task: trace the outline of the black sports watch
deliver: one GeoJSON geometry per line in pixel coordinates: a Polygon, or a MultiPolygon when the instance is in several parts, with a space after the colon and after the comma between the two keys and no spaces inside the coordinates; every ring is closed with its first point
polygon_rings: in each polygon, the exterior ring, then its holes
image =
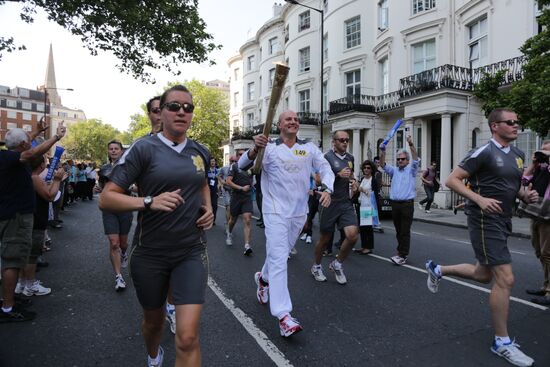
{"type": "Polygon", "coordinates": [[[151,206],[153,201],[153,197],[151,196],[145,196],[143,200],[145,208],[145,210],[149,210],[151,206]]]}

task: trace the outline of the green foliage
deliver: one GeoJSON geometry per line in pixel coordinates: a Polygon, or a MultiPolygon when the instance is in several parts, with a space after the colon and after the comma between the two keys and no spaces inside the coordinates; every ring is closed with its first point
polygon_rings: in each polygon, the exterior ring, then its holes
{"type": "Polygon", "coordinates": [[[131,141],[135,141],[135,140],[148,134],[151,130],[151,124],[149,119],[146,113],[146,108],[143,104],[142,107],[144,114],[135,114],[131,116],[131,121],[128,128],[127,133],[129,136],[131,141]]]}
{"type": "Polygon", "coordinates": [[[68,126],[68,131],[67,135],[63,140],[62,144],[66,151],[68,157],[77,160],[94,161],[98,164],[104,162],[107,158],[107,143],[114,139],[119,140],[125,143],[124,139],[128,139],[123,134],[109,124],[103,124],[100,120],[94,119],[75,123],[68,126]]]}
{"type": "MultiPolygon", "coordinates": [[[[21,0],[24,6],[20,15],[22,20],[28,23],[33,22],[37,7],[43,9],[50,20],[55,22],[80,38],[93,56],[100,51],[111,51],[121,62],[117,66],[121,71],[126,72],[143,81],[154,82],[149,69],[161,69],[170,71],[175,75],[181,75],[179,64],[193,62],[201,63],[207,61],[209,52],[222,47],[211,42],[213,38],[206,30],[206,25],[198,14],[198,0],[160,0],[154,1],[124,0],[104,0],[100,1],[90,0],[56,0],[21,0]]],[[[14,39],[1,37],[0,42],[0,60],[3,51],[11,52],[18,48],[14,43],[14,39]]],[[[6,1],[0,0],[0,6],[6,1]]]]}
{"type": "Polygon", "coordinates": [[[548,136],[550,129],[550,57],[547,57],[550,53],[550,0],[539,0],[538,3],[542,6],[546,6],[538,20],[543,27],[542,31],[525,42],[521,49],[527,61],[523,68],[523,79],[512,84],[511,90],[500,90],[503,73],[499,72],[494,76],[486,75],[474,89],[474,95],[483,101],[483,109],[486,115],[495,107],[507,106],[513,109],[525,126],[543,137],[548,136]]]}

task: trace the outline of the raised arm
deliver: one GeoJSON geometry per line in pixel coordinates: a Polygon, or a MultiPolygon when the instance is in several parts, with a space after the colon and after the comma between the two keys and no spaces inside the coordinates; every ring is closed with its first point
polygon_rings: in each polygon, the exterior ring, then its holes
{"type": "Polygon", "coordinates": [[[416,161],[418,158],[418,154],[416,149],[414,146],[413,140],[411,136],[407,136],[407,142],[409,146],[411,152],[412,158],[412,160],[416,161]]]}
{"type": "Polygon", "coordinates": [[[52,146],[62,138],[63,138],[66,132],[66,129],[61,122],[59,126],[58,126],[56,134],[51,137],[45,141],[41,144],[33,148],[26,150],[21,153],[20,160],[22,162],[28,162],[31,158],[45,154],[52,146]]]}

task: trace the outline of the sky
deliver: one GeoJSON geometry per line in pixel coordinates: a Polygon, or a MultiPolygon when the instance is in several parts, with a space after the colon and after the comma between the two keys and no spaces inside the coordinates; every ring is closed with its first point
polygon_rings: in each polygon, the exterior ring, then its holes
{"type": "Polygon", "coordinates": [[[0,5],[0,34],[5,37],[13,37],[17,45],[24,44],[27,50],[3,54],[0,63],[0,85],[12,87],[17,86],[32,89],[44,84],[49,48],[51,42],[53,50],[57,88],[73,88],[74,91],[58,91],[63,103],[66,107],[83,109],[88,119],[97,118],[121,130],[127,129],[132,114],[142,113],[141,105],[154,95],[160,94],[167,83],[195,79],[207,81],[217,79],[227,81],[229,77],[227,60],[238,52],[239,47],[255,35],[260,26],[272,17],[274,0],[199,0],[199,13],[207,25],[207,31],[214,36],[213,42],[223,46],[222,50],[213,52],[210,57],[218,63],[213,67],[206,64],[181,64],[182,75],[176,77],[165,71],[155,71],[151,74],[157,80],[156,84],[145,84],[118,70],[116,66],[118,60],[110,54],[100,51],[99,56],[91,56],[78,37],[72,35],[56,23],[48,21],[45,13],[39,10],[32,25],[22,21],[19,16],[21,4],[10,2],[0,5]]]}

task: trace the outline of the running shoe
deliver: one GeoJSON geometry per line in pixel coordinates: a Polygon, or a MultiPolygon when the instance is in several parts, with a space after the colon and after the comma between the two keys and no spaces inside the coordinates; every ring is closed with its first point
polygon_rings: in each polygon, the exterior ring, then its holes
{"type": "Polygon", "coordinates": [[[345,275],[343,271],[343,268],[342,264],[335,259],[329,265],[329,270],[331,270],[335,275],[336,280],[339,284],[343,285],[347,283],[347,280],[345,275]]]}
{"type": "Polygon", "coordinates": [[[126,284],[121,274],[117,274],[115,278],[115,291],[120,292],[118,291],[122,291],[126,288],[126,284]]]}
{"type": "Polygon", "coordinates": [[[19,281],[18,280],[15,290],[15,294],[19,294],[23,293],[25,287],[23,283],[19,281]]]}
{"type": "Polygon", "coordinates": [[[127,268],[128,264],[128,256],[126,252],[121,252],[121,267],[123,268],[127,268]]]}
{"type": "Polygon", "coordinates": [[[424,208],[422,204],[418,203],[418,208],[421,210],[425,209],[424,208]]]}
{"type": "Polygon", "coordinates": [[[260,272],[256,272],[254,276],[254,279],[257,286],[257,298],[260,304],[267,304],[269,299],[269,285],[263,281],[261,277],[261,273],[260,272]]]}
{"type": "Polygon", "coordinates": [[[526,367],[534,365],[534,360],[530,357],[525,354],[518,348],[521,346],[514,342],[516,341],[511,341],[510,343],[497,346],[494,342],[490,349],[493,353],[504,358],[513,365],[526,367]]]}
{"type": "Polygon", "coordinates": [[[297,255],[298,253],[297,249],[294,247],[293,247],[290,252],[291,255],[297,255]]]}
{"type": "Polygon", "coordinates": [[[47,295],[51,293],[51,288],[44,287],[39,280],[35,280],[30,286],[27,284],[24,289],[22,293],[26,296],[38,296],[47,295]]]}
{"type": "Polygon", "coordinates": [[[290,336],[299,332],[303,330],[303,329],[300,324],[296,319],[292,318],[290,314],[286,314],[283,318],[279,320],[280,334],[284,337],[290,337],[290,336]]]}
{"type": "Polygon", "coordinates": [[[312,242],[312,238],[311,236],[307,236],[305,241],[307,245],[308,244],[311,244],[312,242]]]}
{"type": "Polygon", "coordinates": [[[441,278],[435,271],[437,264],[435,264],[432,260],[428,260],[425,265],[428,274],[427,281],[427,286],[431,293],[436,293],[438,292],[438,288],[441,278]]]}
{"type": "Polygon", "coordinates": [[[407,257],[402,257],[399,255],[394,255],[396,256],[392,256],[390,259],[393,263],[400,266],[406,264],[407,257]]]}
{"type": "Polygon", "coordinates": [[[0,323],[18,322],[31,321],[35,319],[37,313],[30,311],[24,310],[14,306],[10,312],[5,312],[0,309],[0,323]]]}
{"type": "Polygon", "coordinates": [[[253,251],[249,244],[245,244],[244,251],[243,255],[244,254],[246,256],[250,256],[253,252],[253,251]]]}
{"type": "Polygon", "coordinates": [[[163,361],[164,352],[162,347],[159,344],[158,354],[157,358],[153,359],[152,358],[148,356],[148,367],[162,367],[163,361]]]}
{"type": "Polygon", "coordinates": [[[171,333],[175,335],[176,331],[176,315],[175,308],[173,309],[167,309],[165,318],[169,325],[171,333]]]}
{"type": "Polygon", "coordinates": [[[327,281],[327,279],[325,275],[323,273],[322,266],[320,265],[313,265],[311,269],[311,274],[313,275],[315,280],[319,282],[323,282],[327,281]]]}
{"type": "Polygon", "coordinates": [[[227,233],[226,238],[226,245],[231,246],[232,244],[232,237],[231,233],[227,233]]]}
{"type": "Polygon", "coordinates": [[[304,233],[300,238],[300,240],[305,241],[308,236],[307,237],[307,233],[304,233]]]}

